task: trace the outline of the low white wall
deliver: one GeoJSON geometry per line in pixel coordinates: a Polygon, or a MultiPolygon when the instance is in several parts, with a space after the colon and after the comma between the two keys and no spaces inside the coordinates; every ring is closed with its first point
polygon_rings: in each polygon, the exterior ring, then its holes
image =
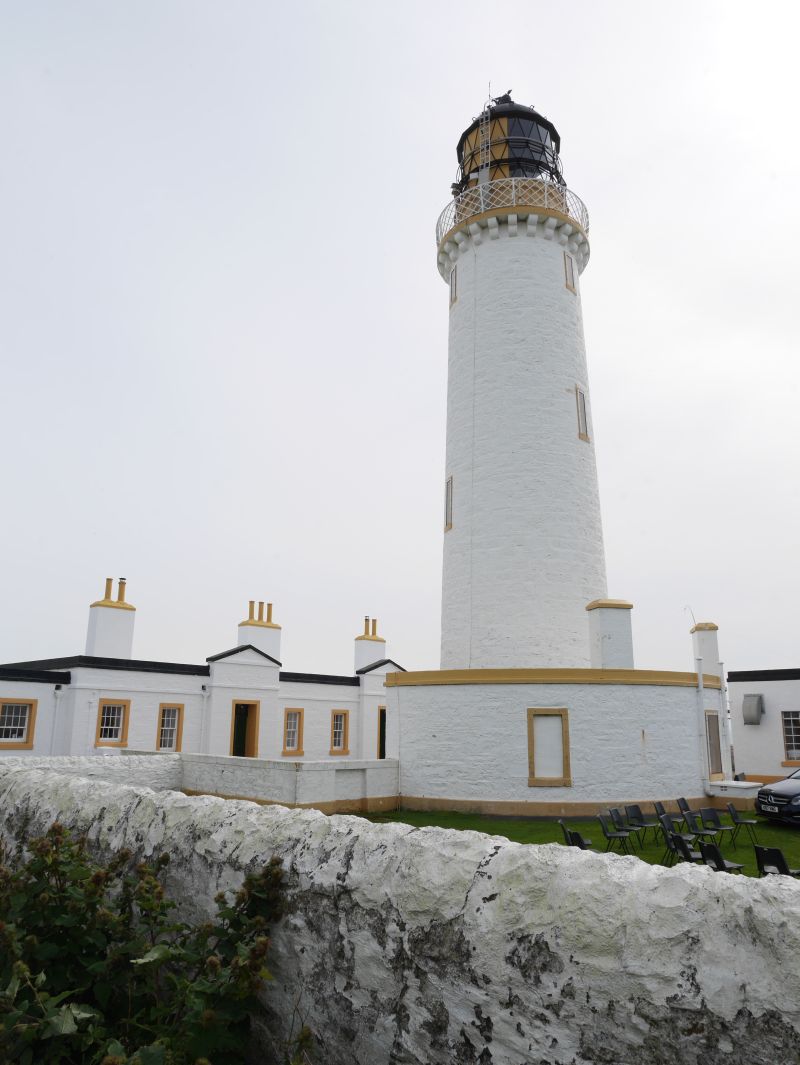
{"type": "Polygon", "coordinates": [[[130,784],[160,790],[180,790],[182,778],[181,755],[155,753],[139,754],[115,751],[111,753],[82,756],[41,757],[24,759],[5,758],[0,761],[3,770],[24,767],[28,769],[42,769],[67,775],[111,781],[121,785],[130,784]]]}
{"type": "Polygon", "coordinates": [[[327,804],[398,796],[399,772],[397,760],[363,761],[353,760],[308,762],[267,760],[220,756],[183,754],[181,758],[182,788],[192,791],[233,796],[292,805],[327,804]]]}
{"type": "MultiPolygon", "coordinates": [[[[129,847],[136,859],[168,851],[167,887],[185,917],[209,915],[217,890],[238,887],[243,875],[276,853],[285,865],[289,915],[273,931],[269,966],[276,978],[267,987],[255,1026],[266,1057],[297,1015],[311,1025],[318,1043],[311,1060],[328,1065],[423,1065],[606,1062],[615,1065],[671,1065],[789,1063],[800,1053],[800,884],[786,878],[747,879],[687,866],[666,870],[629,858],[586,853],[554,845],[525,847],[499,837],[396,825],[375,825],[357,818],[122,786],[2,760],[0,764],[0,836],[10,841],[20,826],[40,834],[56,819],[87,837],[99,857],[129,847]]],[[[107,759],[109,774],[127,774],[132,759],[107,759]]]]}

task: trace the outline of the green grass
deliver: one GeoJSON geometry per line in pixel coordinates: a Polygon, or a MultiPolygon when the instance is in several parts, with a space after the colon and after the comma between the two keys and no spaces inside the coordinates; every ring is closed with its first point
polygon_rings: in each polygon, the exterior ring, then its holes
{"type": "MultiPolygon", "coordinates": [[[[419,827],[432,826],[460,830],[471,830],[505,837],[511,841],[528,844],[563,843],[562,831],[556,820],[538,819],[513,819],[446,812],[399,811],[395,813],[371,816],[367,819],[377,823],[397,822],[419,827]]],[[[760,819],[755,831],[758,843],[765,846],[779,847],[783,852],[791,868],[800,867],[800,833],[797,829],[760,819]]],[[[737,838],[735,850],[731,845],[730,834],[723,840],[722,853],[728,860],[743,863],[743,874],[758,876],[754,852],[746,828],[742,828],[737,838]]],[[[591,818],[564,818],[565,824],[593,841],[595,851],[604,851],[605,843],[598,820],[591,818]]],[[[651,864],[659,864],[665,848],[660,833],[654,842],[652,829],[647,831],[647,841],[642,850],[631,848],[635,856],[651,864]]],[[[720,815],[724,824],[731,824],[727,815],[720,815]]],[[[645,818],[651,816],[645,810],[645,818]]]]}

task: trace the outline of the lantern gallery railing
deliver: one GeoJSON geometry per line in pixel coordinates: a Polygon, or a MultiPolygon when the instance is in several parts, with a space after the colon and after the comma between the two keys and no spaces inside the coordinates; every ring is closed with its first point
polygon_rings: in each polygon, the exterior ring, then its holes
{"type": "Polygon", "coordinates": [[[496,209],[516,206],[530,208],[552,209],[573,219],[584,232],[588,232],[589,226],[588,211],[580,198],[564,186],[534,178],[504,178],[477,184],[467,189],[448,204],[439,217],[436,230],[437,247],[448,232],[468,218],[496,209]]]}

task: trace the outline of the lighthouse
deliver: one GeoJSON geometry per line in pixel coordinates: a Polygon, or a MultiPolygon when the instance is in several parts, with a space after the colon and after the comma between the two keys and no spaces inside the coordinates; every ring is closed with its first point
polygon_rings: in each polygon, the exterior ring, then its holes
{"type": "Polygon", "coordinates": [[[581,308],[580,279],[589,259],[588,214],[583,202],[565,185],[560,158],[560,137],[554,125],[532,107],[520,105],[507,95],[491,100],[457,141],[458,172],[452,199],[439,218],[437,229],[438,268],[449,293],[449,336],[444,524],[441,659],[442,669],[586,667],[593,663],[590,635],[593,608],[603,615],[624,604],[608,600],[590,395],[581,308]]]}

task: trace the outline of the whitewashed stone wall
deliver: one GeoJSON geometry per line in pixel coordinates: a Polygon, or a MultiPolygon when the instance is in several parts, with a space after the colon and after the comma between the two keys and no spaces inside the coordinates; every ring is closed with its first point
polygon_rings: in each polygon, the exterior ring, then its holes
{"type": "MultiPolygon", "coordinates": [[[[683,866],[667,870],[634,859],[578,852],[555,845],[522,846],[498,837],[395,825],[373,825],[362,819],[163,793],[36,769],[6,760],[0,764],[0,835],[9,840],[19,828],[42,833],[55,818],[87,836],[98,855],[129,847],[138,858],[169,851],[168,886],[185,916],[206,916],[216,891],[238,886],[243,874],[277,853],[285,866],[290,913],[273,932],[270,965],[276,979],[267,987],[256,1025],[263,1049],[283,1039],[297,1010],[318,1036],[312,1061],[329,1065],[577,1065],[578,1061],[610,1065],[790,1065],[800,1052],[800,884],[780,877],[759,881],[683,866]]],[[[110,775],[124,770],[127,759],[106,759],[110,775]]]]}
{"type": "MultiPolygon", "coordinates": [[[[703,795],[705,740],[700,738],[697,688],[641,685],[470,684],[388,687],[394,717],[402,721],[400,792],[405,797],[429,797],[462,800],[569,803],[590,802],[611,803],[703,795]],[[527,708],[562,707],[568,710],[572,787],[528,787],[527,708]]],[[[705,688],[702,697],[703,708],[720,712],[720,690],[705,688]]]]}
{"type": "Polygon", "coordinates": [[[585,605],[606,596],[606,578],[580,297],[565,286],[564,246],[541,226],[509,225],[501,218],[499,226],[482,230],[479,246],[471,236],[462,243],[457,261],[457,299],[450,309],[446,478],[453,476],[453,521],[444,538],[441,668],[589,666],[589,632],[585,605]],[[590,442],[579,439],[575,385],[586,393],[590,442]]]}

